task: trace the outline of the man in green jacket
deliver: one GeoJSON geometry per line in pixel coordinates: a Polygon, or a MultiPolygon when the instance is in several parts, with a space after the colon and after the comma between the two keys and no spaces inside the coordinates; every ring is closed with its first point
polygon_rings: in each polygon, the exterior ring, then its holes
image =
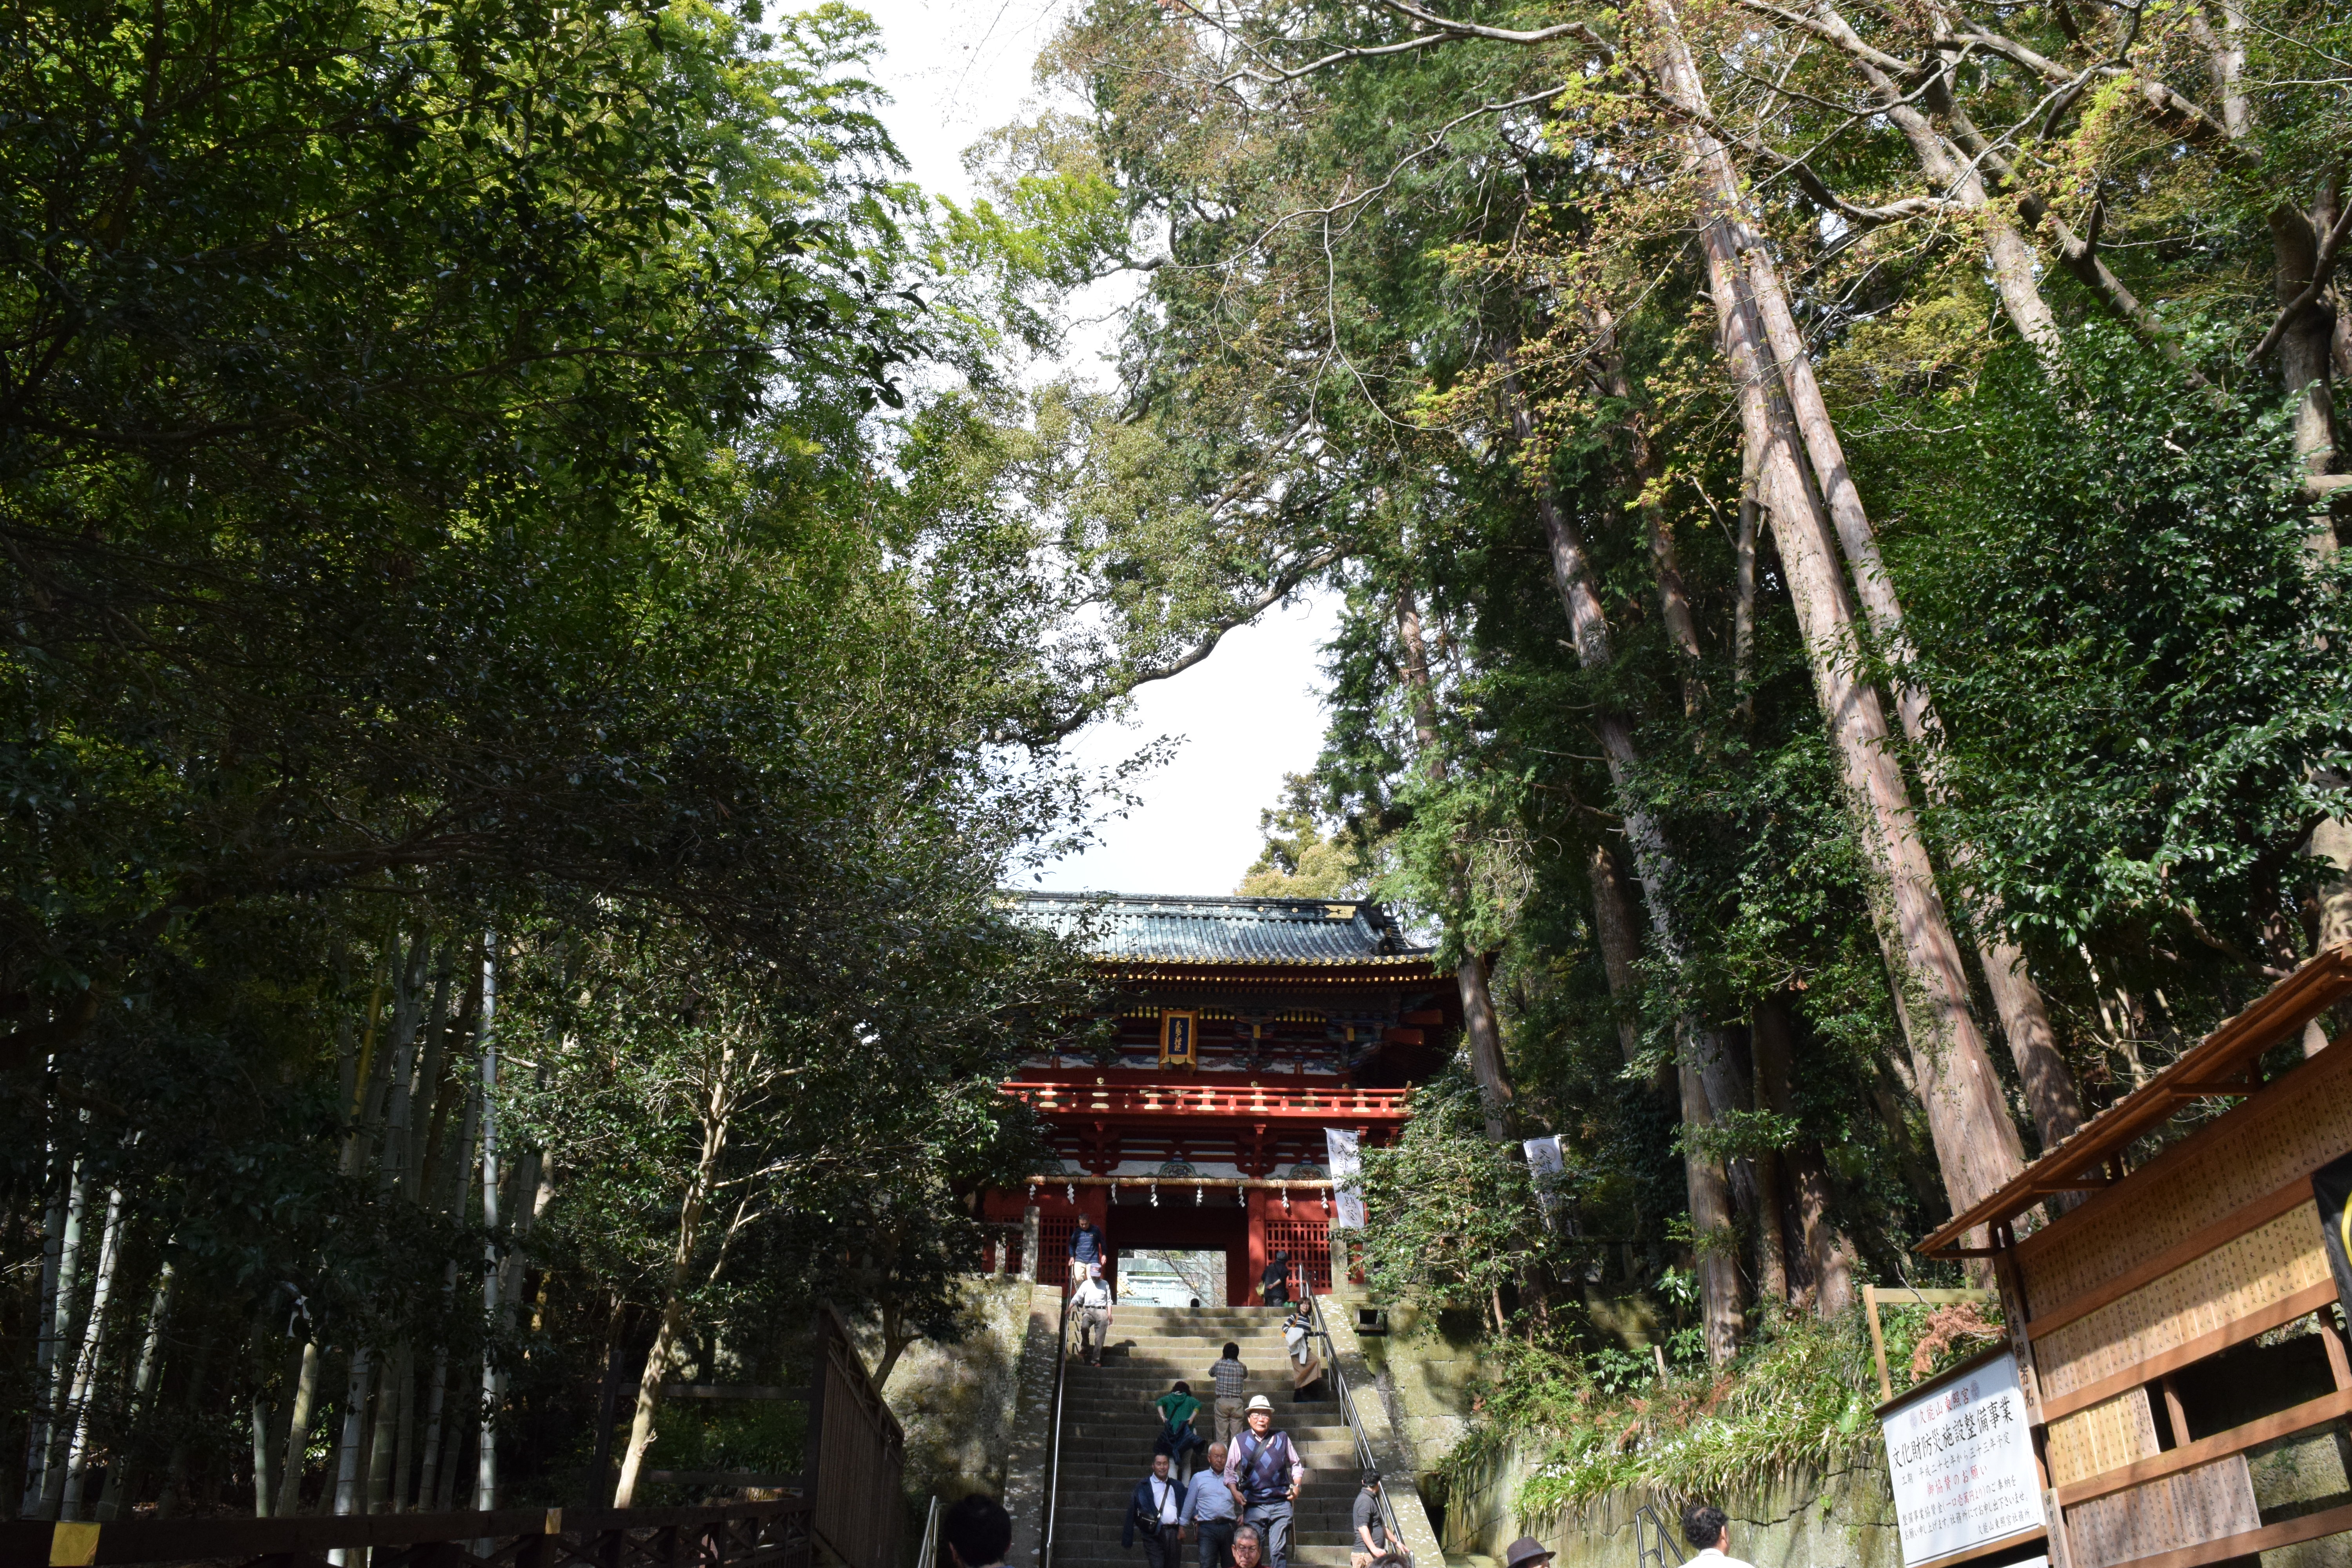
{"type": "Polygon", "coordinates": [[[1207,1447],[1207,1440],[1195,1428],[1192,1422],[1203,1407],[1190,1391],[1189,1384],[1181,1380],[1175,1382],[1171,1392],[1154,1402],[1163,1423],[1154,1445],[1154,1454],[1168,1454],[1173,1466],[1181,1471],[1185,1468],[1188,1452],[1207,1447]]]}

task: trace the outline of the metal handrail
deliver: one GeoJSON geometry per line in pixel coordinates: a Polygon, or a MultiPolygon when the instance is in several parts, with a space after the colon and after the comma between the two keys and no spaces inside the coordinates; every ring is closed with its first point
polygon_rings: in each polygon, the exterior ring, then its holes
{"type": "Polygon", "coordinates": [[[935,1492],[929,1499],[923,1535],[917,1561],[917,1568],[937,1568],[940,1529],[943,1511],[940,1497],[935,1492]]]}
{"type": "MultiPolygon", "coordinates": [[[[1320,1304],[1321,1300],[1309,1289],[1305,1298],[1311,1323],[1311,1338],[1321,1342],[1325,1375],[1330,1379],[1345,1421],[1354,1440],[1360,1470],[1378,1468],[1378,1460],[1361,1426],[1345,1375],[1339,1366],[1320,1304]]],[[[1385,1480],[1376,1500],[1387,1542],[1392,1550],[1402,1553],[1405,1549],[1385,1480]]]]}
{"type": "Polygon", "coordinates": [[[1045,1480],[1046,1493],[1045,1524],[1039,1552],[1038,1568],[1051,1568],[1058,1509],[1058,1469],[1061,1448],[1064,1406],[1068,1363],[1068,1329],[1074,1295],[1065,1287],[1057,1331],[1051,1433],[1045,1480]]]}

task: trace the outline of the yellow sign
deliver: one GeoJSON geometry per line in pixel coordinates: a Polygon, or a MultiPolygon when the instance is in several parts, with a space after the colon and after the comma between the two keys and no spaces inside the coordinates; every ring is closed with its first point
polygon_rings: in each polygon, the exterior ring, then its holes
{"type": "Polygon", "coordinates": [[[1196,1044],[1197,1012],[1162,1010],[1159,1064],[1163,1068],[1194,1068],[1197,1065],[1196,1044]]]}

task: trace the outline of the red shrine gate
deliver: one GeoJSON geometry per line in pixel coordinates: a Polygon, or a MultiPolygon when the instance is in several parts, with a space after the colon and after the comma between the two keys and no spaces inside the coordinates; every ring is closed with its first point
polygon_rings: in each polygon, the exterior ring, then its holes
{"type": "Polygon", "coordinates": [[[1363,1148],[1392,1142],[1407,1118],[1407,1090],[1442,1063],[1460,1011],[1453,979],[1377,905],[1346,901],[1028,895],[1017,904],[1018,918],[1085,937],[1097,968],[1115,988],[1112,1005],[1003,1087],[1040,1114],[1059,1163],[1016,1189],[984,1194],[982,1216],[1005,1228],[1033,1224],[1038,1258],[1020,1259],[1021,1271],[1046,1280],[1062,1276],[1077,1215],[1091,1214],[1111,1255],[1139,1248],[1223,1252],[1230,1303],[1253,1302],[1265,1262],[1279,1249],[1290,1252],[1294,1289],[1329,1289],[1330,1183],[1325,1167],[1328,1128],[1353,1132],[1363,1148]]]}

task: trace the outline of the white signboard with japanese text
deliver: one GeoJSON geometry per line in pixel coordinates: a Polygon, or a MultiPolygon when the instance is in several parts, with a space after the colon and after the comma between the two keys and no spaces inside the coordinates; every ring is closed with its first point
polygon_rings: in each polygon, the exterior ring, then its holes
{"type": "Polygon", "coordinates": [[[2042,1529],[2045,1524],[2035,1460],[2014,1355],[2005,1352],[1982,1361],[1969,1371],[1890,1408],[1881,1418],[1906,1568],[2042,1529]]]}
{"type": "Polygon", "coordinates": [[[1354,1130],[1326,1128],[1327,1163],[1333,1186],[1334,1214],[1332,1223],[1337,1229],[1364,1229],[1367,1216],[1359,1181],[1361,1173],[1358,1134],[1354,1130]]]}

